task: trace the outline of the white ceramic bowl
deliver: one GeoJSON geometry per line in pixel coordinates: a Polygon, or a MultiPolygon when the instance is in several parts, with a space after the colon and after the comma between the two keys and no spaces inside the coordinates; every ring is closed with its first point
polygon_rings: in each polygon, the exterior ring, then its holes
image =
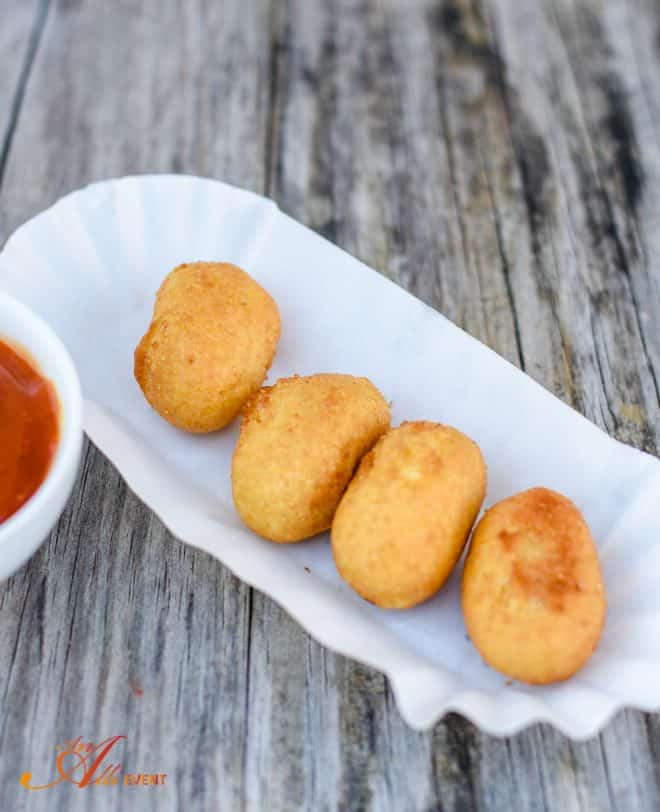
{"type": "Polygon", "coordinates": [[[82,441],[82,399],[79,381],[74,365],[65,347],[49,326],[20,302],[0,292],[0,340],[24,349],[37,364],[39,371],[55,386],[60,406],[60,437],[56,453],[46,478],[28,501],[6,521],[0,524],[0,580],[8,577],[27,561],[46,537],[58,519],[70,495],[79,465],[82,441]]]}

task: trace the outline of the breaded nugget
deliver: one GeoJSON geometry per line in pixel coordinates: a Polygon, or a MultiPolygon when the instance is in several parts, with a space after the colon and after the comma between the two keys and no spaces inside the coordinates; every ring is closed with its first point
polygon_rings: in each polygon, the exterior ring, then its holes
{"type": "Polygon", "coordinates": [[[542,684],[566,679],[583,666],[596,647],[603,627],[606,608],[606,598],[597,552],[588,528],[577,507],[565,496],[544,488],[534,488],[504,500],[488,510],[475,529],[463,573],[462,599],[465,622],[472,641],[486,662],[505,675],[529,683],[542,684]]]}
{"type": "Polygon", "coordinates": [[[337,510],[332,525],[332,550],[339,574],[359,594],[368,601],[385,608],[407,608],[426,600],[441,588],[458,560],[485,495],[486,483],[486,467],[478,445],[455,428],[427,421],[406,422],[384,435],[369,454],[364,457],[337,510]]]}
{"type": "Polygon", "coordinates": [[[279,380],[274,386],[262,388],[245,407],[237,446],[232,460],[232,483],[235,506],[243,522],[259,535],[277,542],[299,541],[328,529],[337,505],[358,461],[390,424],[390,408],[375,386],[368,379],[336,374],[319,374],[306,377],[293,377],[279,380]]]}
{"type": "Polygon", "coordinates": [[[239,267],[225,263],[197,262],[178,266],[166,277],[157,294],[151,325],[135,350],[134,375],[148,402],[162,417],[176,427],[198,433],[216,431],[231,422],[247,400],[263,383],[275,353],[280,334],[280,317],[276,303],[264,289],[239,267]]]}

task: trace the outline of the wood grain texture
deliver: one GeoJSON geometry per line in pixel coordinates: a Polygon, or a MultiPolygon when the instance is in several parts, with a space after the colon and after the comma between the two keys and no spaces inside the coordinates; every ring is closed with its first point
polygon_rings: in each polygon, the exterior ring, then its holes
{"type": "MultiPolygon", "coordinates": [[[[93,180],[135,172],[170,171],[209,175],[272,195],[288,212],[389,276],[499,352],[611,434],[656,454],[660,444],[660,10],[655,0],[389,0],[173,1],[6,0],[0,9],[0,137],[7,146],[0,188],[0,239],[65,192],[93,180]]],[[[0,587],[0,810],[226,809],[283,810],[648,810],[660,808],[660,723],[656,715],[621,712],[598,738],[575,745],[544,724],[500,742],[452,714],[427,734],[413,733],[401,721],[384,677],[319,647],[270,600],[244,586],[216,561],[177,542],[130,492],[102,455],[88,446],[74,496],[49,541],[25,568],[0,587]],[[129,737],[121,757],[128,769],[169,773],[164,790],[58,788],[28,795],[17,783],[25,769],[42,779],[59,740],[80,734],[95,739],[122,732],[129,737]]]]}
{"type": "Polygon", "coordinates": [[[0,64],[2,68],[0,75],[0,188],[6,165],[32,66],[43,28],[47,6],[45,0],[29,0],[14,6],[11,14],[3,15],[3,24],[0,30],[0,64]]]}

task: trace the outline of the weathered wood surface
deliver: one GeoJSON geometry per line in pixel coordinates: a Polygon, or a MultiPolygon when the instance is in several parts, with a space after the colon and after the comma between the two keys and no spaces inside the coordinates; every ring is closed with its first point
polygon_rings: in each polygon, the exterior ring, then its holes
{"type": "MultiPolygon", "coordinates": [[[[332,0],[325,2],[122,0],[2,0],[0,18],[0,243],[20,223],[73,188],[101,178],[145,171],[178,171],[218,177],[275,197],[283,209],[394,279],[488,344],[616,437],[657,454],[660,444],[660,7],[655,0],[332,0]]],[[[383,676],[322,649],[269,600],[239,582],[216,561],[177,542],[132,494],[100,454],[88,446],[74,497],[46,546],[0,590],[0,810],[153,809],[555,810],[660,809],[660,717],[624,711],[594,740],[575,745],[545,725],[506,740],[494,740],[460,717],[450,716],[425,735],[403,725],[383,676]],[[93,739],[121,733],[129,737],[120,759],[129,770],[168,773],[166,789],[59,788],[29,794],[17,784],[22,771],[49,778],[57,742],[80,734],[93,739]]]]}

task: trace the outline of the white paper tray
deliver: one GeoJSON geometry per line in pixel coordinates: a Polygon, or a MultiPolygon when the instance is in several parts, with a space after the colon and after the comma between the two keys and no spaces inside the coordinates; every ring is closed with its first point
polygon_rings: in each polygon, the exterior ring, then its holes
{"type": "Polygon", "coordinates": [[[389,676],[401,714],[412,727],[426,728],[448,711],[459,711],[492,735],[507,735],[537,720],[546,720],[574,739],[592,736],[620,707],[660,708],[660,461],[613,440],[500,357],[392,283],[279,211],[271,201],[218,182],[183,176],[141,176],[99,183],[69,195],[18,230],[0,255],[0,286],[35,309],[59,333],[77,364],[86,400],[85,430],[137,494],[179,538],[214,555],[245,581],[272,597],[324,645],[377,668],[389,676]],[[149,323],[155,292],[166,273],[177,264],[198,259],[229,261],[244,267],[276,298],[282,315],[283,335],[268,381],[293,373],[340,372],[369,377],[393,403],[393,422],[424,418],[456,425],[480,444],[489,467],[486,506],[522,489],[541,484],[564,492],[581,508],[599,545],[609,600],[605,632],[597,652],[582,672],[563,684],[535,688],[514,684],[484,665],[467,638],[460,610],[458,570],[435,600],[405,612],[379,610],[356,597],[337,576],[326,535],[298,545],[276,546],[260,539],[241,525],[232,507],[229,470],[238,424],[211,436],[189,436],[167,425],[149,408],[133,378],[133,349],[149,323]]]}

